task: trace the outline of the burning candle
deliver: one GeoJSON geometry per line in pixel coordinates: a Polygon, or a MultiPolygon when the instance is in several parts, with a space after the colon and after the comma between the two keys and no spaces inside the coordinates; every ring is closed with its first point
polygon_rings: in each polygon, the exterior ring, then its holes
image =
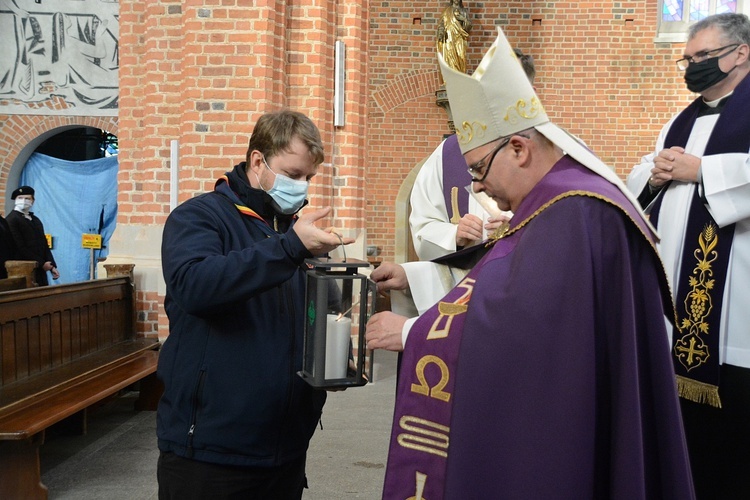
{"type": "Polygon", "coordinates": [[[349,349],[351,334],[351,319],[340,315],[327,314],[327,328],[325,366],[325,378],[330,379],[345,378],[347,373],[349,349]]]}

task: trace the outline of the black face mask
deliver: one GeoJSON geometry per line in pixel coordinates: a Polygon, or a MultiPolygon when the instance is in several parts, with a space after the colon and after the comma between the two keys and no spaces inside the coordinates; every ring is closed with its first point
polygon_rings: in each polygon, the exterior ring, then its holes
{"type": "Polygon", "coordinates": [[[724,79],[728,76],[729,72],[723,72],[719,66],[719,60],[725,55],[709,58],[704,61],[695,63],[690,63],[685,71],[684,79],[688,89],[693,92],[699,93],[711,87],[724,79]]]}

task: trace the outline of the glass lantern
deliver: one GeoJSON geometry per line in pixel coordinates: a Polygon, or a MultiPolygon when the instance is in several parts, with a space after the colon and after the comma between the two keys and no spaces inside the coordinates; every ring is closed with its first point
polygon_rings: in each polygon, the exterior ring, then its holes
{"type": "Polygon", "coordinates": [[[370,267],[368,262],[355,259],[342,259],[320,258],[305,260],[309,268],[306,278],[306,316],[304,336],[303,367],[298,373],[307,383],[316,388],[339,388],[364,385],[370,380],[366,370],[372,370],[372,352],[366,349],[365,328],[370,315],[374,312],[377,292],[376,285],[357,269],[370,267]],[[357,335],[356,346],[352,341],[352,334],[357,335]]]}

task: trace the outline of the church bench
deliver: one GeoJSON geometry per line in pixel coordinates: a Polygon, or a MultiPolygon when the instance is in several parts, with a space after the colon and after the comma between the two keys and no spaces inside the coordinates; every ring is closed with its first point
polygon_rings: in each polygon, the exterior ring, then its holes
{"type": "Polygon", "coordinates": [[[153,409],[162,388],[155,377],[159,344],[157,340],[136,337],[135,289],[129,276],[64,285],[0,292],[0,498],[47,498],[47,490],[41,482],[39,463],[39,447],[43,444],[46,428],[61,422],[76,425],[79,431],[85,433],[87,408],[116,394],[136,382],[140,382],[140,395],[136,409],[153,409]]]}
{"type": "Polygon", "coordinates": [[[26,288],[27,284],[27,280],[22,277],[10,277],[8,278],[0,279],[0,292],[15,290],[26,288]]]}

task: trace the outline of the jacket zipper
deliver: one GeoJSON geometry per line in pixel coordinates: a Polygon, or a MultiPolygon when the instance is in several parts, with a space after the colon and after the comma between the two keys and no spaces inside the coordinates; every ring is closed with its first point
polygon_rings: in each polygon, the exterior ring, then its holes
{"type": "MultiPolygon", "coordinates": [[[[294,379],[296,375],[294,371],[296,338],[295,323],[293,319],[290,324],[291,330],[289,350],[290,355],[289,360],[289,365],[290,377],[288,385],[286,411],[284,417],[285,427],[288,420],[292,402],[294,379]]],[[[287,283],[282,288],[283,302],[286,306],[286,313],[284,317],[289,318],[293,318],[292,295],[292,286],[287,283]]],[[[282,434],[280,434],[277,442],[276,459],[277,461],[280,455],[282,434]]]]}
{"type": "Polygon", "coordinates": [[[201,370],[199,376],[198,384],[197,384],[193,399],[193,408],[191,414],[191,420],[189,429],[187,435],[187,451],[186,458],[192,458],[193,454],[193,439],[195,430],[200,399],[200,395],[202,394],[202,389],[204,381],[205,370],[201,370]]]}

